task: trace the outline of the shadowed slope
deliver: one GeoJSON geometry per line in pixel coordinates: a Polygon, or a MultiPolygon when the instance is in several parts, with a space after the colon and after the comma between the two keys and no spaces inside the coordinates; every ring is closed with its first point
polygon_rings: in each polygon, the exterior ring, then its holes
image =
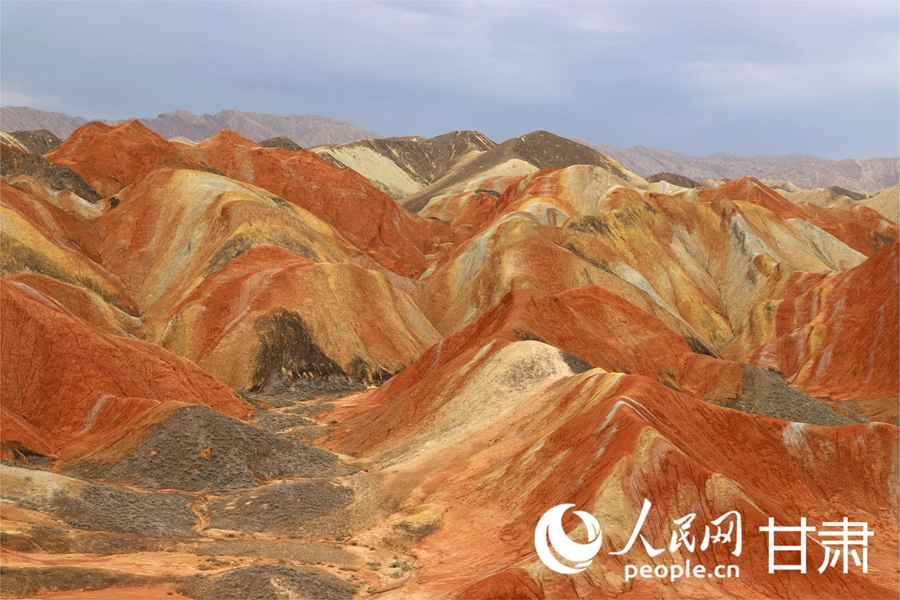
{"type": "Polygon", "coordinates": [[[266,148],[281,148],[286,150],[295,151],[303,150],[303,148],[286,136],[278,136],[259,142],[260,146],[266,148]]]}
{"type": "Polygon", "coordinates": [[[227,385],[240,389],[263,389],[276,385],[280,378],[297,379],[318,376],[348,375],[368,384],[400,371],[440,338],[412,301],[384,275],[354,265],[317,263],[287,250],[267,246],[253,248],[202,283],[161,322],[149,331],[147,338],[180,355],[189,358],[227,385]]]}

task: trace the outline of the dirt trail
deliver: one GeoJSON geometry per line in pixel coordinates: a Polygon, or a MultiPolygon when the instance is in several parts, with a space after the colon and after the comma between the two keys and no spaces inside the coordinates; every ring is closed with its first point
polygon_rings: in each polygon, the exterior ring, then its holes
{"type": "Polygon", "coordinates": [[[204,510],[207,499],[206,495],[204,495],[199,497],[188,505],[189,509],[197,516],[197,523],[192,529],[198,533],[198,535],[205,536],[204,531],[209,525],[209,519],[204,510]]]}

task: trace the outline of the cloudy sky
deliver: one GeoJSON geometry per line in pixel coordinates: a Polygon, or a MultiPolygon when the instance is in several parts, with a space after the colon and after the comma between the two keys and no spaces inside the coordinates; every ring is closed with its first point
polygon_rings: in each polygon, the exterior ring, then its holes
{"type": "Polygon", "coordinates": [[[4,2],[0,3],[0,103],[29,106],[92,118],[150,117],[176,108],[210,114],[226,108],[282,114],[309,113],[339,118],[386,135],[435,135],[458,129],[477,129],[497,141],[538,129],[621,147],[656,146],[696,155],[720,152],[743,154],[809,153],[834,158],[900,155],[900,2],[837,3],[715,2],[542,3],[214,2],[4,2]]]}

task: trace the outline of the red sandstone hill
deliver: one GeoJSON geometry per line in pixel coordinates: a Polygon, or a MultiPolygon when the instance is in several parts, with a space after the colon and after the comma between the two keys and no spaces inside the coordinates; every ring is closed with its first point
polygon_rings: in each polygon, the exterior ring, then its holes
{"type": "MultiPolygon", "coordinates": [[[[461,330],[432,347],[416,362],[377,391],[368,395],[364,405],[371,408],[358,420],[341,428],[342,447],[353,454],[370,452],[383,444],[398,444],[413,421],[428,420],[431,413],[440,411],[442,402],[452,400],[464,386],[469,386],[473,365],[490,364],[490,357],[507,345],[527,341],[541,342],[565,352],[561,359],[575,372],[596,367],[611,372],[642,374],[672,387],[683,387],[708,400],[736,398],[741,390],[741,373],[738,365],[693,352],[684,338],[667,328],[663,322],[616,295],[596,286],[587,286],[566,291],[554,296],[538,290],[519,290],[511,292],[495,307],[461,330]],[[628,340],[627,346],[619,340],[628,340]]],[[[520,377],[526,383],[532,374],[524,370],[520,377]]],[[[339,419],[343,423],[348,415],[340,414],[339,419]]]]}
{"type": "Polygon", "coordinates": [[[748,177],[724,184],[711,190],[704,190],[699,193],[699,200],[704,201],[712,201],[717,199],[750,202],[768,209],[786,219],[801,219],[812,223],[861,253],[871,256],[891,241],[900,237],[900,227],[873,209],[858,205],[852,205],[846,208],[827,208],[805,203],[796,205],[752,177],[748,177]]]}
{"type": "Polygon", "coordinates": [[[234,179],[259,186],[310,212],[333,226],[358,248],[365,251],[382,265],[404,276],[414,276],[424,272],[428,255],[435,253],[450,236],[449,230],[440,223],[420,218],[402,209],[392,198],[354,171],[337,167],[309,151],[293,152],[277,148],[264,148],[230,131],[224,130],[197,145],[183,150],[192,158],[234,179]]]}
{"type": "Polygon", "coordinates": [[[195,168],[193,162],[185,156],[177,146],[167,141],[138,121],[132,120],[113,126],[92,122],[79,128],[62,144],[46,155],[49,161],[71,168],[82,176],[89,185],[105,197],[111,196],[123,188],[138,182],[155,169],[167,165],[195,168]]]}
{"type": "MultiPolygon", "coordinates": [[[[640,546],[621,559],[606,553],[623,548],[645,497],[654,504],[654,525],[644,531],[651,543],[664,548],[669,540],[668,522],[687,514],[716,516],[735,509],[744,517],[744,555],[732,560],[717,552],[665,553],[649,564],[679,564],[689,557],[694,564],[714,565],[725,560],[741,566],[741,579],[714,582],[679,580],[672,591],[684,597],[702,597],[716,592],[738,597],[843,597],[849,588],[854,597],[879,598],[893,589],[865,576],[810,572],[809,577],[769,577],[764,557],[767,550],[757,528],[772,514],[779,523],[792,523],[804,515],[817,523],[849,513],[872,524],[883,538],[878,563],[896,553],[892,493],[877,481],[891,469],[896,427],[882,424],[827,428],[791,423],[714,406],[641,376],[616,374],[589,368],[549,345],[534,340],[510,341],[507,334],[480,336],[509,311],[501,311],[444,340],[405,372],[378,390],[349,399],[327,416],[342,422],[331,447],[364,456],[386,472],[385,488],[410,499],[372,538],[415,544],[422,572],[421,589],[479,598],[494,594],[542,598],[647,595],[660,589],[653,580],[627,584],[621,577],[622,565],[649,561],[640,546]],[[599,517],[604,536],[604,549],[585,573],[567,578],[548,571],[534,555],[533,526],[546,508],[569,501],[599,517]],[[439,530],[420,542],[402,535],[418,528],[439,530]],[[849,474],[843,465],[861,459],[867,468],[849,474]],[[850,477],[845,481],[813,475],[836,470],[850,477]]],[[[822,561],[821,549],[815,548],[811,561],[822,561]]]]}
{"type": "Polygon", "coordinates": [[[66,454],[67,445],[76,444],[82,451],[109,436],[121,436],[121,428],[130,426],[130,422],[165,403],[192,403],[208,405],[225,414],[236,417],[248,415],[249,407],[233,393],[191,363],[150,344],[102,333],[83,322],[42,294],[22,283],[6,283],[2,284],[2,389],[4,416],[3,441],[18,440],[33,450],[49,455],[66,454]],[[28,435],[26,439],[20,438],[22,422],[28,435]]]}
{"type": "Polygon", "coordinates": [[[763,343],[747,358],[752,363],[782,372],[787,380],[814,395],[849,401],[854,408],[872,418],[896,422],[898,418],[898,402],[900,350],[893,332],[900,328],[900,290],[898,253],[900,242],[894,242],[857,267],[823,278],[795,277],[790,287],[764,310],[754,314],[759,317],[747,324],[747,335],[756,335],[753,344],[763,343]]]}

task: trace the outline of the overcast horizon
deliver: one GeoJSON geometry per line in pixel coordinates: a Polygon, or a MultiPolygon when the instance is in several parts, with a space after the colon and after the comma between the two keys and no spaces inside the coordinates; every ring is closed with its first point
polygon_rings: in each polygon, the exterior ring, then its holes
{"type": "Polygon", "coordinates": [[[900,4],[894,2],[812,3],[572,3],[552,4],[424,3],[28,3],[0,2],[0,104],[26,106],[93,119],[149,117],[179,109],[212,114],[227,108],[283,115],[308,113],[340,119],[387,136],[419,134],[429,137],[460,129],[477,129],[497,142],[538,129],[618,147],[651,146],[696,156],[724,152],[741,155],[811,154],[833,159],[900,156],[900,4]]]}

